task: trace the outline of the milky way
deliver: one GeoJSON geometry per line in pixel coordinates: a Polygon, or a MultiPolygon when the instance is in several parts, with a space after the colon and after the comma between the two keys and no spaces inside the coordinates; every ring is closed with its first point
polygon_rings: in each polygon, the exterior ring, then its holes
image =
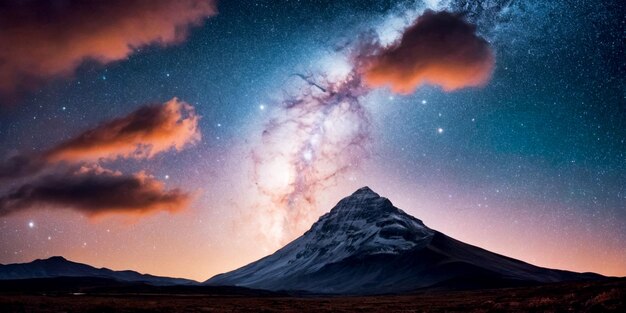
{"type": "Polygon", "coordinates": [[[337,177],[358,166],[361,159],[367,156],[367,147],[370,136],[369,114],[359,100],[369,90],[362,84],[360,75],[354,68],[343,77],[317,82],[318,77],[307,77],[301,74],[294,75],[305,82],[296,96],[290,97],[278,104],[272,117],[263,129],[260,144],[252,150],[250,158],[253,163],[253,179],[259,191],[268,202],[258,204],[258,209],[267,212],[259,214],[259,218],[263,225],[262,229],[273,242],[284,243],[285,238],[290,239],[307,227],[317,218],[319,211],[315,209],[317,193],[335,183],[337,177]]]}

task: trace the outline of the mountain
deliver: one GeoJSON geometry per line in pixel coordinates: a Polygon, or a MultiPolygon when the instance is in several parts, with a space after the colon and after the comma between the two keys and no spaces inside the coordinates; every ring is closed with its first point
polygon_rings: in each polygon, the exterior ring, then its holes
{"type": "Polygon", "coordinates": [[[563,281],[600,279],[601,275],[590,273],[580,273],[542,268],[458,241],[424,225],[422,221],[407,214],[366,186],[340,201],[329,213],[324,215],[304,234],[273,254],[233,271],[215,276],[204,283],[210,285],[226,285],[271,290],[284,290],[339,294],[376,294],[408,292],[424,288],[455,289],[468,289],[527,285],[563,281]]]}
{"type": "Polygon", "coordinates": [[[178,285],[189,285],[198,283],[192,280],[177,278],[162,277],[145,274],[141,274],[137,272],[128,270],[120,271],[115,271],[105,268],[97,268],[84,264],[73,262],[59,256],[55,256],[47,259],[38,259],[28,263],[0,265],[0,280],[36,279],[45,278],[72,277],[84,277],[108,279],[120,282],[129,282],[144,283],[157,286],[178,285]]]}

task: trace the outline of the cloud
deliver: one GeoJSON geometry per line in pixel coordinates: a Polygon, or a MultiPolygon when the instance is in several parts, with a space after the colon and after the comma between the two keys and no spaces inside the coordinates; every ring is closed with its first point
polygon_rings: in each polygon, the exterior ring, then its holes
{"type": "Polygon", "coordinates": [[[96,166],[82,167],[77,170],[43,176],[32,182],[26,184],[0,197],[0,217],[26,210],[44,208],[66,208],[81,212],[91,217],[106,215],[112,213],[140,216],[155,213],[161,211],[176,212],[185,208],[189,202],[191,196],[177,189],[166,190],[163,183],[142,172],[131,175],[126,175],[96,166]]]}
{"type": "Polygon", "coordinates": [[[41,170],[45,167],[46,163],[41,157],[37,156],[15,155],[0,163],[0,181],[3,179],[11,179],[23,177],[35,174],[41,170]]]}
{"type": "Polygon", "coordinates": [[[131,1],[119,0],[96,1],[82,0],[51,1],[47,0],[9,1],[0,2],[0,84],[0,94],[11,95],[22,90],[34,87],[49,79],[71,76],[77,68],[86,60],[92,60],[102,64],[125,59],[139,48],[151,45],[165,46],[182,42],[187,36],[189,27],[201,24],[204,19],[215,14],[216,10],[214,0],[135,0],[131,1]]]}
{"type": "Polygon", "coordinates": [[[404,94],[412,93],[416,88],[423,84],[438,85],[446,91],[451,91],[467,87],[481,86],[487,83],[493,71],[495,60],[494,54],[488,42],[476,34],[476,27],[464,21],[460,15],[447,12],[435,12],[428,10],[417,19],[414,24],[408,27],[404,32],[398,42],[382,49],[371,58],[366,66],[363,74],[366,84],[372,87],[390,86],[393,92],[404,94]]]}
{"type": "Polygon", "coordinates": [[[159,153],[172,149],[179,151],[188,145],[194,144],[200,140],[201,136],[198,127],[199,117],[192,106],[175,98],[162,105],[153,105],[143,106],[126,116],[105,122],[96,127],[86,131],[73,138],[58,145],[45,153],[45,159],[49,161],[91,161],[101,159],[134,158],[139,159],[150,158],[159,153]]]}
{"type": "Polygon", "coordinates": [[[180,150],[200,140],[200,132],[198,126],[199,117],[191,105],[174,98],[161,105],[149,105],[143,106],[127,115],[107,121],[51,148],[39,154],[27,155],[15,155],[0,163],[0,179],[30,178],[28,182],[24,183],[0,196],[0,216],[6,215],[25,210],[48,207],[73,209],[89,216],[97,216],[114,213],[136,216],[140,216],[160,211],[176,212],[186,207],[190,200],[190,195],[178,189],[166,190],[163,183],[146,174],[142,171],[132,175],[128,175],[105,169],[98,165],[80,166],[76,171],[77,166],[97,161],[125,158],[145,159],[169,150],[180,150]]]}
{"type": "Polygon", "coordinates": [[[55,167],[58,162],[74,163],[125,158],[145,159],[170,150],[179,151],[190,145],[197,143],[202,137],[198,125],[200,117],[195,112],[193,106],[174,98],[161,105],[145,105],[125,116],[107,121],[51,148],[39,154],[33,155],[15,155],[0,163],[0,180],[24,177],[36,174],[47,168],[55,167]]]}

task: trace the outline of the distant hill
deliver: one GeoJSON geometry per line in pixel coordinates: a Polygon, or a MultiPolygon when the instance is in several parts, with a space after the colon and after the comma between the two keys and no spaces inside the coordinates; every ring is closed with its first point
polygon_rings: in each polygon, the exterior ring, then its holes
{"type": "Polygon", "coordinates": [[[192,285],[198,282],[186,279],[155,276],[147,274],[141,274],[137,272],[128,270],[120,271],[116,271],[105,268],[97,268],[84,264],[70,261],[60,256],[56,256],[46,259],[38,259],[28,263],[0,265],[0,280],[38,279],[43,278],[72,277],[81,277],[102,278],[109,279],[120,282],[130,282],[143,283],[157,286],[176,285],[192,285]]]}

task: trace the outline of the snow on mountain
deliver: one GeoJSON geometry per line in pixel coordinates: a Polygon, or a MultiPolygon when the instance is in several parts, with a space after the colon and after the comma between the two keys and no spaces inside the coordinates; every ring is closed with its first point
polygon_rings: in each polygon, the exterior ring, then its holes
{"type": "Polygon", "coordinates": [[[422,288],[439,286],[456,288],[492,286],[504,286],[578,279],[592,279],[600,276],[593,274],[582,274],[541,268],[460,242],[425,226],[420,220],[409,215],[397,208],[386,198],[381,197],[368,187],[363,187],[350,196],[343,199],[328,213],[324,215],[304,234],[273,254],[231,272],[214,276],[205,283],[211,285],[231,285],[270,290],[295,290],[319,293],[367,294],[403,292],[422,288]]]}

